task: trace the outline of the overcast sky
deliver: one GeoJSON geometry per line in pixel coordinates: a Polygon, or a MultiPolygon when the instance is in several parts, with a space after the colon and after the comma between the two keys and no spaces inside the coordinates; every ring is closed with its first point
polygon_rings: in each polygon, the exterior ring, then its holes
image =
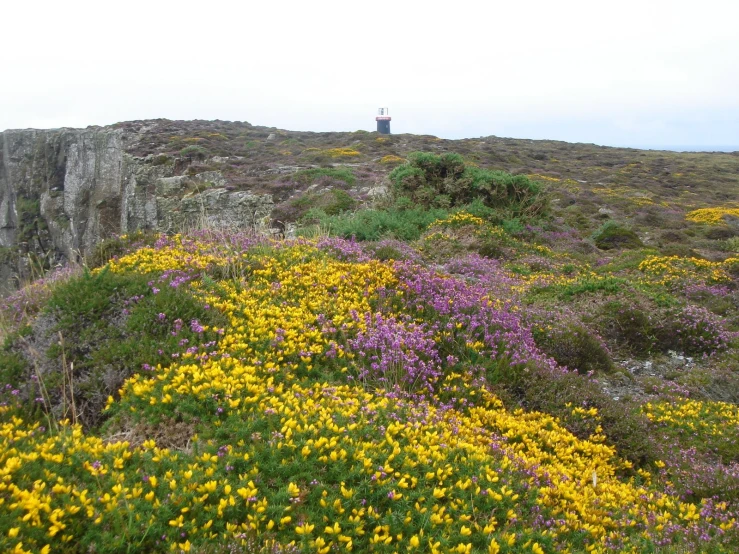
{"type": "Polygon", "coordinates": [[[377,107],[388,106],[393,119],[392,131],[456,138],[490,135],[636,146],[739,146],[739,1],[733,0],[505,1],[298,1],[140,1],[110,2],[9,0],[0,9],[2,44],[0,52],[0,129],[98,125],[148,118],[236,120],[293,130],[334,131],[373,130],[377,107]]]}

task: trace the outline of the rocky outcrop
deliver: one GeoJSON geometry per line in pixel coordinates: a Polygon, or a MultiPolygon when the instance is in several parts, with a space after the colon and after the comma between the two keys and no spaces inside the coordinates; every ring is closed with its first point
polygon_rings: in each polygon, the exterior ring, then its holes
{"type": "Polygon", "coordinates": [[[135,130],[108,128],[89,128],[84,130],[72,129],[40,130],[11,130],[0,133],[0,291],[13,290],[18,282],[34,276],[35,269],[52,266],[66,260],[77,260],[90,253],[102,239],[137,230],[179,231],[202,226],[254,227],[268,223],[272,205],[272,196],[232,190],[220,171],[207,171],[190,175],[188,160],[159,155],[137,157],[126,152],[139,138],[135,130]]]}

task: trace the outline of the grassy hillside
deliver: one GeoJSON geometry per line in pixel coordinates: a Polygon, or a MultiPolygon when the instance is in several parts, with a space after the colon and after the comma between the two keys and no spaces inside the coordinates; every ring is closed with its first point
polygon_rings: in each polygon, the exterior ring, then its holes
{"type": "Polygon", "coordinates": [[[221,170],[233,188],[272,193],[279,204],[275,219],[290,222],[306,213],[299,205],[316,201],[323,191],[345,191],[359,202],[373,199],[366,194],[374,187],[382,184],[390,171],[415,151],[456,153],[475,166],[529,176],[550,187],[554,217],[550,224],[563,230],[574,229],[585,239],[610,219],[634,229],[644,243],[670,254],[718,257],[726,250],[726,240],[739,235],[736,212],[729,227],[718,229],[686,216],[696,210],[707,208],[729,211],[739,209],[739,153],[683,153],[604,147],[589,144],[483,137],[477,139],[451,140],[408,134],[381,136],[374,132],[334,133],[295,132],[231,122],[157,120],[121,123],[116,126],[139,131],[137,140],[126,148],[137,156],[151,155],[155,163],[173,163],[179,173],[221,170]]]}
{"type": "MultiPolygon", "coordinates": [[[[455,156],[414,155],[397,147],[402,140],[436,144],[436,138],[357,135],[359,143],[340,144],[334,136],[295,134],[295,140],[320,140],[365,165],[317,165],[294,170],[289,181],[309,188],[297,238],[278,240],[241,231],[202,231],[172,236],[137,234],[106,242],[85,266],[52,273],[3,301],[0,361],[0,550],[36,552],[601,552],[735,552],[739,545],[739,262],[732,237],[730,202],[705,195],[703,204],[679,204],[655,183],[650,211],[693,240],[682,255],[651,243],[648,237],[666,231],[651,219],[638,220],[628,193],[604,194],[610,213],[597,215],[585,203],[600,204],[598,188],[568,180],[585,165],[543,178],[544,165],[511,174],[475,161],[471,152],[455,156]],[[374,167],[391,196],[363,206],[357,193],[374,167]],[[578,208],[585,223],[569,220],[578,208]],[[346,191],[327,200],[321,193],[346,191]]],[[[238,124],[223,124],[222,135],[195,142],[222,158],[238,124]]],[[[164,134],[152,136],[148,151],[174,149],[164,134]]],[[[262,173],[264,187],[279,183],[262,173]]],[[[272,149],[265,136],[256,148],[272,149]]]]}

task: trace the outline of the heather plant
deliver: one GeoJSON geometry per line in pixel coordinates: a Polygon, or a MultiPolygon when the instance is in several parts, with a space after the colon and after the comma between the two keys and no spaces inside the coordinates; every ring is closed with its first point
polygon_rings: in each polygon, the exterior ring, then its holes
{"type": "Polygon", "coordinates": [[[364,329],[359,332],[355,338],[349,341],[349,345],[357,354],[362,361],[356,379],[365,386],[376,386],[393,390],[398,388],[406,392],[413,392],[422,388],[431,392],[442,373],[438,347],[434,339],[435,330],[425,325],[386,317],[378,313],[373,319],[368,313],[365,317],[364,329]]]}
{"type": "Polygon", "coordinates": [[[33,318],[42,310],[52,294],[56,286],[78,275],[83,270],[80,266],[68,265],[49,272],[42,278],[34,281],[4,298],[0,298],[0,340],[15,333],[32,322],[33,318]]]}
{"type": "Polygon", "coordinates": [[[732,341],[736,338],[736,334],[729,331],[724,324],[724,320],[705,308],[688,304],[681,311],[669,313],[669,317],[664,318],[655,329],[660,345],[664,349],[672,349],[689,354],[709,354],[728,349],[732,341]]]}

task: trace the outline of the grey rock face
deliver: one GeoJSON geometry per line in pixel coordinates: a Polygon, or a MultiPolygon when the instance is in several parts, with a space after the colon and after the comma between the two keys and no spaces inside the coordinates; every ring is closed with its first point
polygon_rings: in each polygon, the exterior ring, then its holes
{"type": "Polygon", "coordinates": [[[90,128],[83,130],[71,129],[39,130],[11,130],[0,133],[0,292],[11,290],[21,281],[32,276],[34,265],[51,265],[68,260],[77,260],[93,251],[96,245],[105,238],[138,230],[180,231],[201,226],[238,228],[263,226],[271,214],[272,200],[271,195],[256,195],[249,192],[228,190],[228,182],[220,171],[209,171],[194,175],[175,175],[175,161],[152,157],[141,158],[127,154],[125,146],[136,142],[135,133],[109,128],[90,128]]]}

